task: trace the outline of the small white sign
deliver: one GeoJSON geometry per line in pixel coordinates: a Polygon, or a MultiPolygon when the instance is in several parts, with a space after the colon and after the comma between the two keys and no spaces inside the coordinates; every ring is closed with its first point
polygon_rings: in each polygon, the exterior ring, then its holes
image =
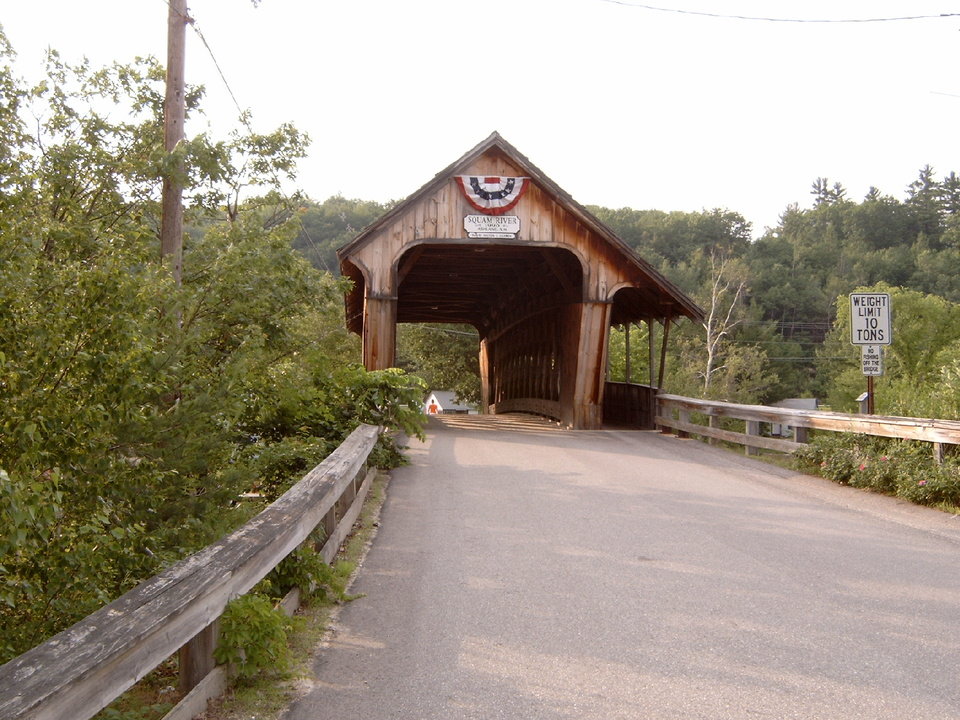
{"type": "Polygon", "coordinates": [[[891,309],[890,295],[886,293],[854,293],[850,295],[851,317],[851,342],[855,345],[888,345],[892,343],[891,309]]]}
{"type": "Polygon", "coordinates": [[[520,220],[519,216],[501,215],[466,215],[464,219],[464,228],[469,238],[484,239],[514,239],[520,231],[520,220]]]}
{"type": "Polygon", "coordinates": [[[861,359],[862,371],[865,376],[878,376],[883,375],[883,351],[881,345],[861,345],[861,359]]]}

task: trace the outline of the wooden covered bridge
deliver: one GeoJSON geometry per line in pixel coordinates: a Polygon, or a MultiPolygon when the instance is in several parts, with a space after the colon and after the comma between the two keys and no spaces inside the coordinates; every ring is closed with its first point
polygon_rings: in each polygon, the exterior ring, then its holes
{"type": "Polygon", "coordinates": [[[653,419],[650,391],[617,392],[606,383],[607,350],[610,326],[642,321],[663,326],[658,385],[662,383],[663,361],[671,321],[679,317],[702,319],[701,309],[498,134],[494,133],[338,250],[342,273],[355,283],[346,298],[347,325],[363,337],[363,358],[367,369],[384,369],[395,365],[396,323],[466,323],[478,329],[483,412],[532,412],[556,418],[573,429],[598,429],[605,418],[653,419]]]}

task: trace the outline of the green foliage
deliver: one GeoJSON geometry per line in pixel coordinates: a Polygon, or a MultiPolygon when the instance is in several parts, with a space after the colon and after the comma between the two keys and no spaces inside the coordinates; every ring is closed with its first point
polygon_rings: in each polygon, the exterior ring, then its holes
{"type": "Polygon", "coordinates": [[[213,655],[218,663],[234,665],[240,678],[250,678],[261,673],[282,674],[288,670],[290,662],[287,640],[287,633],[291,626],[291,620],[268,597],[255,593],[250,593],[234,599],[229,603],[220,619],[220,638],[213,655]]]}
{"type": "Polygon", "coordinates": [[[627,373],[627,331],[625,327],[611,327],[608,348],[608,380],[615,382],[628,382],[643,384],[650,384],[649,357],[649,330],[646,323],[639,323],[630,327],[629,340],[630,371],[628,380],[627,373]]]}
{"type": "MultiPolygon", "coordinates": [[[[687,262],[697,251],[709,255],[711,251],[734,255],[741,255],[750,244],[750,225],[740,214],[722,209],[716,209],[694,213],[647,210],[642,211],[625,208],[615,210],[594,206],[587,206],[597,217],[616,231],[618,235],[642,257],[663,272],[687,262]]],[[[681,285],[686,290],[694,290],[691,286],[681,285]]]]}
{"type": "MultiPolygon", "coordinates": [[[[875,380],[877,412],[884,414],[923,417],[960,418],[960,379],[957,372],[957,364],[960,357],[960,306],[940,297],[881,283],[858,291],[885,292],[891,294],[893,333],[893,344],[885,348],[885,374],[875,380]]],[[[823,347],[823,355],[845,358],[823,364],[833,380],[827,387],[831,407],[837,410],[855,410],[855,397],[863,391],[865,383],[859,365],[859,350],[850,344],[850,313],[848,295],[836,299],[836,322],[823,347]]]]}
{"type": "Polygon", "coordinates": [[[332,566],[325,563],[320,554],[310,543],[302,546],[289,555],[270,573],[266,579],[271,595],[280,598],[295,587],[301,589],[301,597],[318,600],[322,602],[348,602],[356,598],[346,594],[346,586],[355,568],[353,563],[341,561],[332,566]]]}
{"type": "Polygon", "coordinates": [[[145,705],[134,708],[127,708],[123,709],[110,707],[106,708],[95,717],[95,720],[157,720],[163,717],[172,709],[173,705],[169,703],[154,703],[156,704],[145,705]]]}
{"type": "MultiPolygon", "coordinates": [[[[368,373],[354,364],[359,347],[342,326],[342,282],[311,267],[290,245],[299,227],[289,205],[272,189],[305,150],[305,139],[290,125],[264,135],[236,135],[222,143],[199,135],[179,147],[189,186],[183,284],[178,288],[158,260],[159,181],[179,165],[162,148],[163,73],[154,60],[100,69],[68,65],[52,52],[46,82],[29,89],[11,74],[7,43],[0,36],[0,394],[0,663],[20,653],[243,522],[257,506],[237,501],[241,493],[265,488],[268,495],[289,484],[331,450],[361,421],[417,434],[422,385],[401,373],[368,373]],[[24,118],[33,116],[35,134],[26,133],[24,118]]],[[[379,462],[400,462],[395,439],[382,440],[379,462]]],[[[202,94],[190,88],[187,103],[194,109],[202,94]]]]}
{"type": "Polygon", "coordinates": [[[839,483],[897,496],[915,503],[955,510],[960,506],[960,459],[955,455],[948,456],[943,465],[934,464],[929,443],[882,438],[860,435],[854,436],[836,433],[822,433],[815,436],[811,443],[800,449],[795,456],[803,468],[839,483]]]}
{"type": "Polygon", "coordinates": [[[398,327],[397,350],[397,364],[406,371],[423,379],[428,390],[447,390],[455,392],[458,402],[469,404],[480,404],[479,335],[473,327],[454,324],[403,324],[398,327]]]}
{"type": "Polygon", "coordinates": [[[338,195],[329,198],[321,203],[310,200],[304,202],[300,211],[301,228],[293,241],[293,247],[303,254],[315,267],[335,274],[339,274],[339,265],[336,255],[336,250],[351,241],[364,228],[372,223],[391,208],[394,203],[381,204],[376,202],[353,199],[347,199],[338,195]]]}

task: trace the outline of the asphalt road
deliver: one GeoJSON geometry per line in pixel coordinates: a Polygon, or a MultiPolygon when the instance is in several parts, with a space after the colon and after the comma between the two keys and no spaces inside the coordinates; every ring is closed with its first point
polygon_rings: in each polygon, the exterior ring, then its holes
{"type": "Polygon", "coordinates": [[[412,464],[393,472],[380,530],[352,590],[367,596],[346,606],[316,663],[316,680],[284,720],[561,718],[634,719],[960,719],[960,519],[778,469],[700,443],[647,432],[561,432],[536,419],[523,422],[449,418],[432,422],[426,443],[412,443],[412,464]]]}

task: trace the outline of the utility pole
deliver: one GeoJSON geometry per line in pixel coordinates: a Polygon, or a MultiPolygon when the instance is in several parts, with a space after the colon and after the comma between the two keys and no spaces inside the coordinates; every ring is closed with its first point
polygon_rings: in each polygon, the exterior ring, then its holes
{"type": "MultiPolygon", "coordinates": [[[[168,0],[168,40],[166,74],[166,92],[164,106],[164,148],[167,153],[172,153],[184,138],[185,108],[185,47],[186,27],[191,21],[187,13],[186,0],[168,0]]],[[[162,194],[161,241],[161,259],[170,263],[173,276],[177,285],[181,285],[182,271],[182,245],[183,235],[182,178],[184,171],[184,163],[178,162],[163,180],[162,194]]]]}

